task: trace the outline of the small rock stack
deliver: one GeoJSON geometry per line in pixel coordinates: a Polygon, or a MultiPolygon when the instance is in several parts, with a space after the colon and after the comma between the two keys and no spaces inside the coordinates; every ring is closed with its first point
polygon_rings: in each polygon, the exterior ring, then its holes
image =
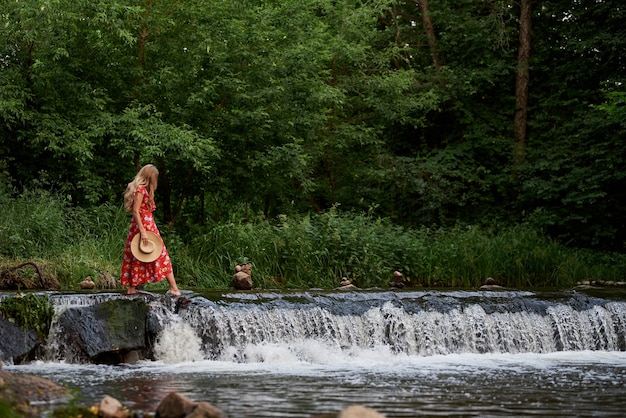
{"type": "Polygon", "coordinates": [[[399,271],[394,271],[393,276],[392,282],[388,285],[393,288],[401,289],[405,287],[405,284],[403,275],[404,274],[399,271]]]}
{"type": "Polygon", "coordinates": [[[237,265],[235,268],[235,273],[233,276],[232,281],[233,287],[238,290],[249,290],[252,288],[253,284],[251,277],[251,262],[248,262],[237,265]]]}

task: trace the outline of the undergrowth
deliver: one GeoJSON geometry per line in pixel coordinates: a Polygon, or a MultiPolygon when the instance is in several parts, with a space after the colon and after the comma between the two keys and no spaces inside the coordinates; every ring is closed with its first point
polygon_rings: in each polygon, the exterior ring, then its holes
{"type": "MultiPolygon", "coordinates": [[[[183,288],[225,289],[230,287],[235,266],[244,261],[252,261],[252,277],[256,288],[275,289],[335,288],[344,276],[361,288],[386,287],[392,279],[394,270],[402,271],[408,286],[473,288],[480,286],[490,276],[502,285],[517,288],[540,287],[566,287],[586,279],[623,281],[626,276],[626,258],[625,254],[607,253],[566,247],[527,225],[488,228],[464,225],[445,228],[429,227],[406,229],[367,213],[348,213],[334,208],[323,213],[280,217],[270,220],[259,219],[247,222],[237,219],[202,226],[194,225],[181,232],[157,220],[173,263],[177,280],[183,288]]],[[[73,208],[62,199],[46,193],[34,193],[14,198],[0,195],[0,210],[4,215],[0,224],[0,262],[4,265],[16,264],[35,257],[55,272],[62,289],[77,289],[80,282],[87,276],[117,281],[130,217],[119,205],[104,205],[87,209],[73,208]],[[32,215],[32,206],[40,213],[32,215]]],[[[147,286],[156,290],[167,289],[167,282],[147,286]]]]}

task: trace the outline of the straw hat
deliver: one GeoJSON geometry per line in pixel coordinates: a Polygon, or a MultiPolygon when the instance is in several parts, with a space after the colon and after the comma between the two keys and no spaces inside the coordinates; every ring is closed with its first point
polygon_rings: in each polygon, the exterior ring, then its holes
{"type": "Polygon", "coordinates": [[[133,238],[131,242],[131,252],[137,260],[147,263],[155,261],[161,254],[163,247],[163,242],[159,236],[152,232],[147,231],[148,245],[144,246],[141,241],[140,233],[137,233],[133,238]]]}

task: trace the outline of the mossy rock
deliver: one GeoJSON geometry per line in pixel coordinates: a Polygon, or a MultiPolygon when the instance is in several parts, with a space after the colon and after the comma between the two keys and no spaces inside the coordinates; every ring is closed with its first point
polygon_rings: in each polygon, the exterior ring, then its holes
{"type": "Polygon", "coordinates": [[[63,312],[58,319],[57,337],[66,353],[62,354],[66,358],[73,358],[78,361],[86,361],[96,363],[114,364],[124,362],[124,358],[131,352],[142,350],[146,347],[146,319],[148,310],[145,301],[138,299],[119,299],[104,302],[89,306],[72,307],[63,312]]]}

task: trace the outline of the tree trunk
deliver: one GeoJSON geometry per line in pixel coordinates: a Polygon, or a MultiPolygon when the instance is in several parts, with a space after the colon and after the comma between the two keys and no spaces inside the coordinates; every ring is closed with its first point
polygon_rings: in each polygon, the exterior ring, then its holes
{"type": "Polygon", "coordinates": [[[516,93],[516,97],[514,119],[514,135],[515,139],[513,160],[514,172],[517,172],[518,167],[524,162],[525,157],[527,129],[527,116],[529,81],[529,65],[531,41],[531,6],[532,0],[521,0],[518,60],[515,95],[516,93]]]}
{"type": "Polygon", "coordinates": [[[426,34],[431,55],[435,69],[438,70],[441,66],[441,61],[439,56],[436,37],[434,27],[430,18],[429,6],[428,5],[428,0],[414,0],[420,11],[422,16],[422,20],[424,28],[426,34]]]}

